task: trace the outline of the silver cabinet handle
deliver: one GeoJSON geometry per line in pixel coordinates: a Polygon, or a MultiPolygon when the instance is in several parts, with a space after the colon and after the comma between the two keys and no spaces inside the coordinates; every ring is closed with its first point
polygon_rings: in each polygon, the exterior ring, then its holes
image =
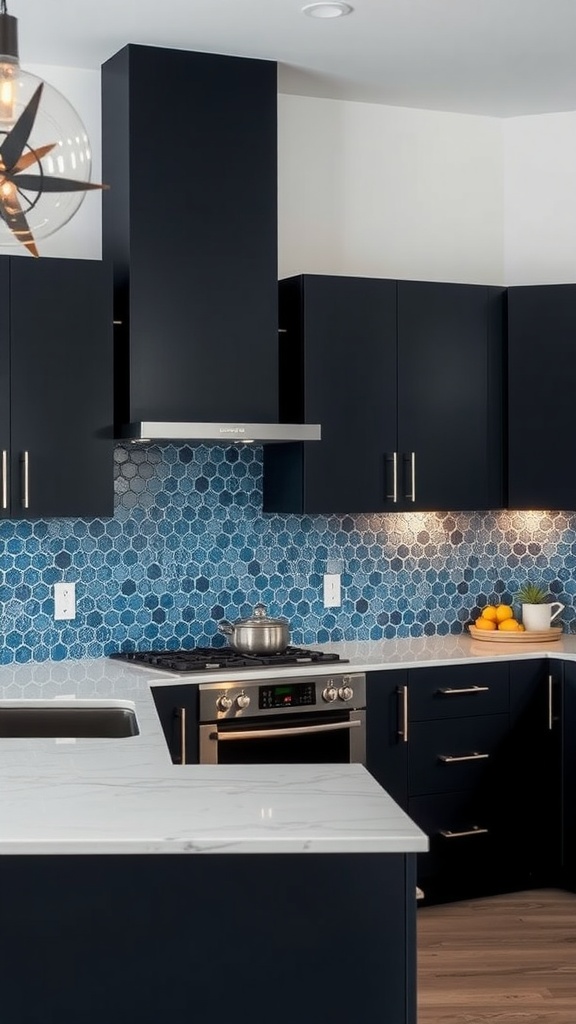
{"type": "Polygon", "coordinates": [[[2,509],[5,510],[8,508],[8,475],[7,454],[7,450],[2,450],[1,464],[2,480],[2,509]]]}
{"type": "Polygon", "coordinates": [[[399,723],[398,734],[404,743],[408,743],[408,685],[401,686],[403,687],[398,687],[397,692],[401,699],[399,709],[401,712],[400,722],[399,723]]]}
{"type": "Polygon", "coordinates": [[[484,759],[488,759],[490,755],[487,753],[472,752],[471,754],[458,756],[448,755],[438,755],[438,760],[444,763],[451,763],[464,762],[484,759]]]}
{"type": "Polygon", "coordinates": [[[29,455],[28,451],[24,451],[21,456],[22,476],[21,504],[24,509],[29,509],[29,455]]]}
{"type": "Polygon", "coordinates": [[[397,486],[398,474],[398,454],[395,450],[392,455],[393,475],[393,485],[392,494],[385,494],[386,499],[391,499],[394,504],[396,504],[398,499],[398,491],[397,486]]]}
{"type": "MultiPolygon", "coordinates": [[[[410,469],[411,487],[410,494],[406,496],[406,500],[410,502],[416,502],[416,452],[410,452],[410,469]]],[[[403,456],[404,460],[407,461],[407,456],[403,456]]]]}
{"type": "Polygon", "coordinates": [[[473,687],[459,688],[441,688],[436,692],[440,695],[473,694],[490,691],[488,686],[471,686],[473,687]]]}
{"type": "Polygon", "coordinates": [[[552,699],[553,695],[553,679],[552,675],[548,675],[548,729],[551,730],[553,729],[553,703],[552,699]]]}
{"type": "Polygon", "coordinates": [[[210,739],[215,739],[219,741],[240,740],[248,740],[281,736],[293,736],[316,733],[356,728],[361,726],[362,722],[358,720],[322,725],[279,728],[275,729],[249,730],[234,732],[214,732],[210,734],[210,739]]]}
{"type": "Polygon", "coordinates": [[[180,763],[184,766],[186,763],[186,743],[187,739],[186,718],[186,708],[182,706],[179,710],[180,724],[180,763]]]}
{"type": "Polygon", "coordinates": [[[471,829],[457,832],[449,830],[440,830],[439,834],[445,838],[457,838],[461,837],[488,833],[488,828],[473,826],[471,829]]]}

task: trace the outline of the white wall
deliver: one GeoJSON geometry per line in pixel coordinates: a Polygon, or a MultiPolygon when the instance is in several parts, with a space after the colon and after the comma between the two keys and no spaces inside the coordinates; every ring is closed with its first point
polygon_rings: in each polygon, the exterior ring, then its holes
{"type": "Polygon", "coordinates": [[[296,273],[328,273],[501,284],[504,271],[502,122],[497,119],[295,96],[279,96],[279,272],[281,277],[296,273]]]}
{"type": "Polygon", "coordinates": [[[503,122],[505,219],[505,284],[559,283],[576,282],[576,112],[514,118],[503,122]]]}

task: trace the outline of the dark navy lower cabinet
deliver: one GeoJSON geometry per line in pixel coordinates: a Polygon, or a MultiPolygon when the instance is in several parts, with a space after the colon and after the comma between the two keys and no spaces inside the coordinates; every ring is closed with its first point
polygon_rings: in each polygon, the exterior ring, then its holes
{"type": "Polygon", "coordinates": [[[509,780],[510,798],[500,802],[502,821],[509,834],[508,844],[513,860],[516,888],[557,884],[560,877],[561,855],[562,749],[562,688],[563,664],[550,659],[510,662],[510,736],[504,752],[504,769],[509,780]]]}
{"type": "Polygon", "coordinates": [[[0,858],[0,983],[2,994],[2,1020],[14,1024],[191,1024],[405,1024],[416,1024],[416,912],[414,855],[390,854],[322,855],[171,854],[132,856],[5,856],[0,858]]]}
{"type": "Polygon", "coordinates": [[[546,658],[517,661],[469,664],[367,674],[367,768],[429,837],[430,852],[418,854],[418,881],[428,903],[461,899],[541,886],[565,884],[576,890],[576,742],[576,664],[546,658]]]}
{"type": "Polygon", "coordinates": [[[160,720],[170,756],[174,764],[197,764],[199,757],[199,735],[198,731],[199,705],[199,692],[197,684],[187,685],[161,686],[150,687],[158,716],[160,720]]]}
{"type": "Polygon", "coordinates": [[[576,717],[576,664],[572,662],[563,662],[564,673],[562,718],[562,766],[563,770],[562,787],[562,875],[564,884],[572,890],[576,892],[576,717]]]}
{"type": "Polygon", "coordinates": [[[400,671],[367,672],[366,757],[366,766],[379,783],[403,809],[407,809],[408,793],[408,674],[400,671]]]}

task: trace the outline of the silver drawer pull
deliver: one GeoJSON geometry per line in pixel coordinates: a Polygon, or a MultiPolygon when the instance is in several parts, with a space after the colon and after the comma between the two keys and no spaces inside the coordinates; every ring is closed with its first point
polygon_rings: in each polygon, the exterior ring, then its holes
{"type": "Polygon", "coordinates": [[[552,692],[553,680],[551,676],[548,676],[548,729],[552,729],[554,722],[552,712],[552,692]]]}
{"type": "Polygon", "coordinates": [[[398,730],[398,735],[404,743],[408,743],[408,685],[401,686],[403,687],[398,687],[396,692],[401,697],[401,701],[399,705],[399,710],[401,710],[401,721],[398,730]]]}
{"type": "Polygon", "coordinates": [[[473,826],[471,829],[458,832],[456,832],[449,830],[440,830],[440,835],[446,838],[455,838],[488,833],[489,829],[477,826],[473,826]]]}
{"type": "Polygon", "coordinates": [[[186,765],[187,739],[186,707],[182,707],[179,709],[180,721],[180,762],[182,765],[186,765]]]}
{"type": "Polygon", "coordinates": [[[437,691],[439,695],[473,694],[490,691],[488,686],[479,686],[475,685],[475,686],[463,688],[454,688],[450,687],[446,688],[442,688],[437,691]]]}
{"type": "Polygon", "coordinates": [[[21,505],[23,509],[29,509],[29,455],[28,451],[24,451],[21,456],[21,470],[22,474],[21,493],[21,505]]]}
{"type": "Polygon", "coordinates": [[[398,498],[397,481],[398,483],[398,455],[396,451],[394,451],[392,457],[393,485],[392,494],[386,493],[385,498],[392,501],[396,505],[398,498]]]}
{"type": "Polygon", "coordinates": [[[490,754],[486,753],[473,752],[472,754],[458,756],[448,755],[439,755],[438,758],[442,763],[452,763],[472,761],[489,758],[490,754]]]}
{"type": "Polygon", "coordinates": [[[7,450],[2,450],[1,466],[2,466],[1,472],[2,480],[2,493],[1,506],[4,511],[8,508],[8,480],[7,457],[7,450]]]}

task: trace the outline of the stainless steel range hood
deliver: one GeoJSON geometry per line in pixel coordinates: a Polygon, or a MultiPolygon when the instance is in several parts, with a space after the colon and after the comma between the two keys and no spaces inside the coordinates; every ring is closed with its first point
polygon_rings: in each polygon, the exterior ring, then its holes
{"type": "Polygon", "coordinates": [[[134,442],[151,443],[187,442],[228,444],[245,443],[281,443],[307,441],[317,441],[321,439],[321,426],[316,424],[244,423],[172,422],[155,422],[143,421],[130,424],[122,429],[120,440],[128,439],[134,442]]]}

